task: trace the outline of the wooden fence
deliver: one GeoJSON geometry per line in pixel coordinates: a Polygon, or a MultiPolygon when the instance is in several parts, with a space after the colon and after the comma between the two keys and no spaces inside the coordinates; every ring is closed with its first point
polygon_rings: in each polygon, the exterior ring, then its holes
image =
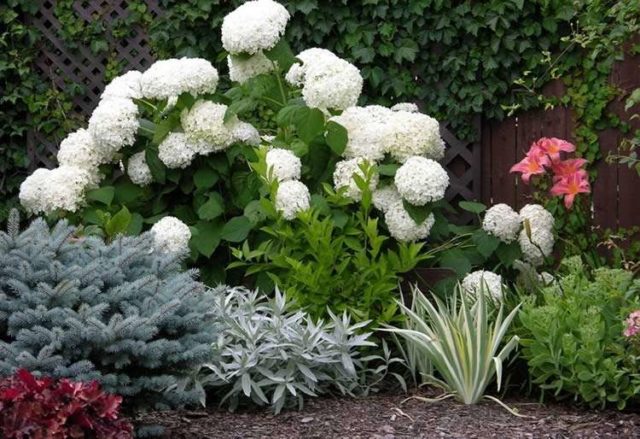
{"type": "MultiPolygon", "coordinates": [[[[502,202],[519,207],[528,202],[531,197],[530,188],[521,181],[516,174],[510,174],[509,170],[512,165],[522,159],[532,142],[541,137],[557,137],[573,140],[575,127],[571,108],[557,107],[551,110],[540,110],[525,112],[500,122],[484,121],[482,128],[481,152],[482,158],[482,200],[489,204],[502,202]]],[[[640,226],[640,203],[637,196],[640,192],[640,178],[634,170],[629,170],[626,166],[610,164],[601,159],[596,166],[597,176],[592,188],[593,194],[593,224],[604,229],[611,228],[640,226]]],[[[629,114],[624,109],[624,102],[629,93],[640,86],[640,56],[626,56],[624,61],[616,63],[611,76],[611,84],[623,91],[620,98],[613,102],[608,109],[624,120],[629,120],[629,114]]],[[[611,153],[617,151],[622,139],[621,131],[614,129],[609,129],[600,133],[599,140],[602,156],[606,157],[611,153]]],[[[551,83],[545,92],[561,97],[565,90],[561,81],[551,83]]],[[[631,122],[634,128],[640,128],[640,123],[636,120],[631,122]]]]}

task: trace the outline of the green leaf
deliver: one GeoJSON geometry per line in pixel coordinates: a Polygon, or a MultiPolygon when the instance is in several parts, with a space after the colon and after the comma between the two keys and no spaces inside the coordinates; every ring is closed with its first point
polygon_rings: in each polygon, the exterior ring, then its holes
{"type": "Polygon", "coordinates": [[[457,249],[453,249],[444,253],[440,260],[440,267],[450,268],[455,271],[458,276],[462,276],[468,273],[471,269],[471,263],[462,251],[457,249]]]}
{"type": "Polygon", "coordinates": [[[487,258],[497,249],[501,242],[500,240],[495,237],[490,235],[483,230],[479,228],[472,236],[472,240],[476,246],[478,252],[486,258],[487,258]]]}
{"type": "Polygon", "coordinates": [[[193,176],[193,180],[196,188],[201,189],[207,189],[212,187],[218,182],[219,178],[218,173],[214,170],[210,168],[206,167],[202,167],[195,172],[193,176]]]}
{"type": "Polygon", "coordinates": [[[163,185],[166,181],[166,167],[158,157],[158,152],[157,148],[153,147],[148,147],[145,151],[145,159],[148,166],[155,181],[163,185]]]}
{"type": "Polygon", "coordinates": [[[296,124],[297,131],[301,139],[307,143],[309,143],[317,136],[323,133],[325,124],[325,117],[321,110],[313,108],[308,111],[307,117],[303,120],[299,120],[296,124]]]}
{"type": "Polygon", "coordinates": [[[332,150],[334,152],[338,155],[342,155],[346,148],[348,141],[348,133],[346,129],[341,125],[333,121],[329,121],[326,125],[326,131],[325,138],[327,143],[332,150]]]}
{"type": "Polygon", "coordinates": [[[405,200],[403,200],[403,206],[409,215],[414,221],[418,226],[424,222],[431,212],[431,207],[427,205],[423,206],[416,206],[409,203],[405,200]]]}
{"type": "Polygon", "coordinates": [[[516,260],[522,256],[522,252],[519,244],[517,241],[508,244],[502,243],[499,245],[495,251],[500,261],[507,267],[511,266],[514,262],[516,260]]]}
{"type": "Polygon", "coordinates": [[[199,218],[203,220],[211,220],[216,218],[221,215],[224,211],[224,201],[221,195],[217,192],[213,192],[205,203],[201,205],[197,212],[199,218]]]}
{"type": "Polygon", "coordinates": [[[175,112],[170,114],[164,119],[163,119],[157,123],[155,129],[152,141],[153,145],[159,145],[166,137],[169,133],[173,131],[176,127],[180,125],[180,117],[179,113],[175,112]]]}
{"type": "Polygon", "coordinates": [[[247,217],[243,215],[243,216],[234,217],[225,224],[222,230],[222,239],[223,239],[229,242],[240,242],[244,240],[248,235],[253,226],[251,222],[247,217]]]}
{"type": "Polygon", "coordinates": [[[271,49],[265,52],[264,53],[268,59],[277,62],[279,70],[286,72],[296,60],[293,52],[290,47],[285,38],[281,38],[277,44],[271,49]]]}
{"type": "Polygon", "coordinates": [[[479,214],[486,210],[486,205],[485,205],[481,203],[468,201],[460,201],[459,203],[459,207],[464,210],[472,213],[479,214]]]}
{"type": "Polygon", "coordinates": [[[108,206],[112,203],[115,193],[115,188],[112,186],[105,186],[100,188],[92,190],[87,192],[86,197],[89,200],[97,201],[108,206]]]}
{"type": "Polygon", "coordinates": [[[138,235],[142,232],[143,226],[143,222],[144,218],[139,213],[135,212],[132,215],[131,220],[127,229],[126,232],[127,235],[134,236],[138,235]]]}
{"type": "Polygon", "coordinates": [[[379,174],[385,176],[389,176],[393,177],[396,173],[400,166],[399,164],[381,164],[377,166],[377,167],[379,174]]]}
{"type": "Polygon", "coordinates": [[[118,235],[123,234],[127,231],[132,219],[132,216],[128,209],[124,206],[105,224],[105,231],[109,237],[114,237],[118,235]]]}
{"type": "Polygon", "coordinates": [[[207,257],[211,256],[219,244],[221,239],[222,227],[220,222],[200,221],[194,226],[195,232],[191,239],[191,244],[197,249],[199,253],[207,257]]]}
{"type": "Polygon", "coordinates": [[[267,215],[260,201],[261,200],[252,200],[245,206],[244,211],[244,216],[248,218],[251,222],[254,225],[258,224],[266,219],[267,215]]]}

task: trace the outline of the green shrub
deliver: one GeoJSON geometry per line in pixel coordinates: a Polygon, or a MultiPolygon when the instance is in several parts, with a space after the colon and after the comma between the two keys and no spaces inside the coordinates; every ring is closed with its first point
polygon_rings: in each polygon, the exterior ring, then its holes
{"type": "Polygon", "coordinates": [[[164,391],[181,377],[210,358],[210,345],[217,335],[212,331],[210,311],[215,296],[193,279],[193,271],[183,272],[176,257],[154,252],[151,234],[118,238],[108,245],[98,238],[76,236],[77,230],[61,220],[52,230],[39,218],[20,234],[15,223],[10,226],[8,233],[0,233],[0,375],[9,376],[19,367],[54,377],[67,377],[78,381],[99,380],[106,391],[124,396],[127,403],[160,407],[181,405],[198,401],[196,393],[164,391]]]}
{"type": "Polygon", "coordinates": [[[522,355],[527,360],[532,381],[545,393],[549,392],[558,398],[569,397],[593,406],[604,406],[610,402],[622,410],[629,402],[638,401],[640,389],[640,359],[623,336],[624,320],[630,312],[640,306],[640,281],[634,280],[631,273],[624,270],[601,268],[589,274],[577,256],[563,262],[563,274],[555,284],[544,289],[537,300],[531,299],[524,306],[520,316],[522,355]]]}

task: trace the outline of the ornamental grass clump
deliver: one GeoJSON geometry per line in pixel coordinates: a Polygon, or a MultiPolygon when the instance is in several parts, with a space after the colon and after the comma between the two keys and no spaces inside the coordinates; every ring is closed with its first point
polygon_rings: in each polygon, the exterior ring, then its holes
{"type": "Polygon", "coordinates": [[[56,378],[71,378],[77,381],[98,380],[106,391],[123,396],[127,405],[157,407],[178,406],[198,402],[196,393],[174,391],[166,392],[167,388],[211,357],[210,345],[217,337],[211,326],[212,317],[209,313],[215,297],[194,279],[195,272],[182,270],[180,255],[156,247],[153,234],[147,233],[137,237],[118,237],[108,244],[96,237],[80,236],[79,230],[60,220],[52,229],[41,219],[36,219],[24,232],[19,232],[15,214],[7,232],[0,233],[0,375],[8,376],[20,368],[56,378]]]}
{"type": "Polygon", "coordinates": [[[437,374],[423,373],[423,382],[437,385],[445,390],[446,394],[437,400],[453,397],[466,404],[475,404],[483,398],[488,398],[504,405],[494,397],[485,394],[487,386],[496,380],[498,390],[501,385],[503,363],[517,346],[519,340],[515,335],[505,342],[505,337],[512,321],[519,310],[519,306],[505,316],[504,307],[500,306],[496,313],[487,304],[486,293],[482,292],[471,303],[465,295],[455,291],[446,302],[434,297],[430,300],[418,290],[414,289],[414,298],[411,307],[401,304],[403,314],[407,320],[406,328],[390,328],[386,330],[398,335],[404,339],[405,349],[423,356],[437,374]]]}

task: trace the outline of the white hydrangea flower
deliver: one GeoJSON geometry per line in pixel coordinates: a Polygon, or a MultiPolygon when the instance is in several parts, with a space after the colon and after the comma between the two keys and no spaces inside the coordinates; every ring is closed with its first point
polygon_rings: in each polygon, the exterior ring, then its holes
{"type": "Polygon", "coordinates": [[[42,168],[38,169],[24,180],[20,188],[19,198],[23,206],[27,211],[37,214],[41,213],[46,214],[59,210],[74,212],[84,203],[84,191],[92,185],[92,177],[90,172],[73,166],[62,166],[50,170],[42,168]]]}
{"type": "Polygon", "coordinates": [[[134,154],[129,159],[127,169],[127,174],[133,183],[141,186],[145,186],[151,183],[153,179],[151,172],[146,160],[144,150],[134,154]]]}
{"type": "Polygon", "coordinates": [[[396,201],[387,206],[384,216],[390,235],[398,241],[407,242],[422,240],[428,237],[431,230],[435,222],[434,214],[430,214],[421,224],[417,224],[405,209],[401,201],[396,201]]]}
{"type": "MultiPolygon", "coordinates": [[[[362,198],[362,192],[358,187],[353,177],[355,173],[364,179],[365,175],[360,166],[365,163],[369,163],[365,159],[359,158],[355,158],[341,161],[336,164],[335,170],[333,175],[334,187],[337,190],[346,186],[345,196],[359,202],[362,198]]],[[[380,177],[376,171],[372,176],[369,185],[370,191],[374,191],[377,186],[380,177]]]]}
{"type": "Polygon", "coordinates": [[[142,73],[136,70],[132,70],[113,79],[105,88],[100,98],[103,99],[115,98],[138,99],[142,98],[141,81],[142,73]]]}
{"type": "Polygon", "coordinates": [[[467,274],[464,278],[461,285],[464,292],[473,297],[477,297],[482,291],[496,301],[501,301],[503,297],[503,284],[502,277],[499,275],[490,271],[480,270],[467,274]]]}
{"type": "Polygon", "coordinates": [[[520,211],[520,216],[523,226],[518,239],[525,260],[536,266],[542,265],[545,258],[551,255],[555,241],[553,233],[554,221],[553,215],[542,206],[538,204],[527,204],[520,211]],[[528,235],[527,228],[529,229],[531,236],[528,235]]]}
{"type": "Polygon", "coordinates": [[[188,226],[177,218],[170,216],[165,216],[153,225],[150,231],[153,235],[155,249],[161,252],[183,255],[189,253],[189,242],[191,238],[191,232],[188,226]]]}
{"type": "Polygon", "coordinates": [[[514,211],[511,207],[504,203],[500,203],[493,206],[486,211],[483,222],[482,227],[487,233],[496,237],[501,241],[505,243],[513,242],[518,236],[521,226],[521,219],[518,213],[514,211]]]}
{"type": "Polygon", "coordinates": [[[392,111],[388,122],[389,126],[384,139],[385,151],[391,154],[394,158],[402,163],[412,156],[422,156],[434,160],[441,160],[444,156],[445,148],[445,144],[440,135],[439,122],[436,120],[424,114],[404,111],[392,111]]]}
{"type": "Polygon", "coordinates": [[[358,68],[327,50],[318,48],[312,48],[304,51],[296,56],[303,62],[294,64],[286,75],[286,80],[293,85],[302,86],[303,99],[308,106],[323,109],[334,109],[343,110],[356,104],[363,88],[363,80],[358,68]]]}
{"type": "Polygon", "coordinates": [[[282,182],[288,180],[296,180],[300,178],[301,172],[301,160],[292,152],[288,150],[279,148],[273,148],[268,151],[266,155],[266,162],[267,166],[271,171],[273,176],[277,181],[282,182]]]}
{"type": "Polygon", "coordinates": [[[274,63],[262,52],[257,52],[256,54],[246,58],[230,55],[227,57],[230,79],[235,82],[242,84],[248,80],[256,76],[273,71],[275,67],[274,63]]]}
{"type": "Polygon", "coordinates": [[[187,138],[185,134],[180,132],[173,132],[168,134],[158,147],[158,157],[169,169],[184,168],[191,164],[193,159],[196,154],[195,147],[187,138]]]}
{"type": "Polygon", "coordinates": [[[232,123],[229,128],[234,139],[234,141],[239,142],[245,143],[249,145],[256,146],[261,143],[261,139],[259,131],[255,127],[249,123],[240,121],[236,118],[232,123]]]}
{"type": "Polygon", "coordinates": [[[222,28],[222,43],[225,50],[232,54],[238,54],[243,53],[252,54],[273,48],[278,42],[284,33],[290,15],[284,6],[272,0],[255,0],[246,2],[224,17],[222,28]]]}
{"type": "Polygon", "coordinates": [[[93,112],[89,120],[88,129],[98,149],[100,157],[103,157],[105,162],[111,161],[114,155],[122,148],[132,145],[135,141],[136,134],[139,127],[138,114],[138,107],[132,100],[123,98],[109,98],[111,99],[102,100],[93,112]]]}
{"type": "Polygon", "coordinates": [[[396,172],[395,181],[396,187],[401,196],[407,201],[412,204],[421,206],[444,198],[445,192],[449,184],[449,178],[447,172],[440,164],[433,160],[418,156],[409,158],[396,172]]]}
{"type": "Polygon", "coordinates": [[[142,94],[145,98],[156,99],[168,99],[187,92],[195,96],[207,93],[214,93],[218,83],[218,72],[209,61],[199,58],[182,58],[178,59],[169,59],[157,61],[147,70],[143,73],[140,81],[142,94]]]}
{"type": "Polygon", "coordinates": [[[372,201],[375,208],[385,213],[389,207],[398,202],[402,203],[402,199],[396,188],[394,184],[393,184],[377,189],[373,192],[372,197],[372,201]]]}
{"type": "Polygon", "coordinates": [[[61,143],[57,155],[58,164],[61,166],[72,166],[94,172],[97,172],[97,168],[104,160],[90,133],[85,129],[80,129],[68,135],[61,143]]]}
{"type": "Polygon", "coordinates": [[[405,102],[401,102],[403,103],[398,103],[392,106],[391,109],[393,111],[403,111],[412,113],[416,113],[420,112],[418,107],[415,103],[405,102]]]}
{"type": "Polygon", "coordinates": [[[204,154],[224,150],[234,142],[234,135],[231,128],[235,125],[237,119],[224,123],[224,117],[228,106],[204,100],[199,100],[194,104],[190,110],[184,109],[181,115],[181,123],[188,140],[193,143],[197,153],[204,154]]]}
{"type": "Polygon", "coordinates": [[[539,266],[543,264],[546,256],[547,257],[552,254],[555,240],[552,230],[548,228],[540,227],[531,227],[531,238],[526,232],[525,228],[520,232],[518,240],[522,251],[524,260],[535,266],[539,266]]]}
{"type": "Polygon", "coordinates": [[[348,131],[348,142],[345,150],[343,154],[344,158],[363,158],[375,162],[383,159],[385,154],[385,146],[383,142],[388,125],[387,123],[393,111],[381,106],[373,105],[364,107],[352,107],[348,108],[340,115],[332,117],[330,120],[342,125],[348,131]]]}
{"type": "Polygon", "coordinates": [[[538,228],[553,229],[554,223],[555,221],[552,214],[545,209],[542,205],[536,204],[528,204],[521,208],[520,213],[521,221],[524,223],[527,219],[532,228],[538,228]]]}
{"type": "Polygon", "coordinates": [[[291,220],[295,218],[298,212],[309,209],[310,205],[310,196],[308,188],[301,182],[296,180],[288,180],[279,184],[276,195],[275,206],[278,211],[282,213],[284,218],[288,220],[291,220]]]}

